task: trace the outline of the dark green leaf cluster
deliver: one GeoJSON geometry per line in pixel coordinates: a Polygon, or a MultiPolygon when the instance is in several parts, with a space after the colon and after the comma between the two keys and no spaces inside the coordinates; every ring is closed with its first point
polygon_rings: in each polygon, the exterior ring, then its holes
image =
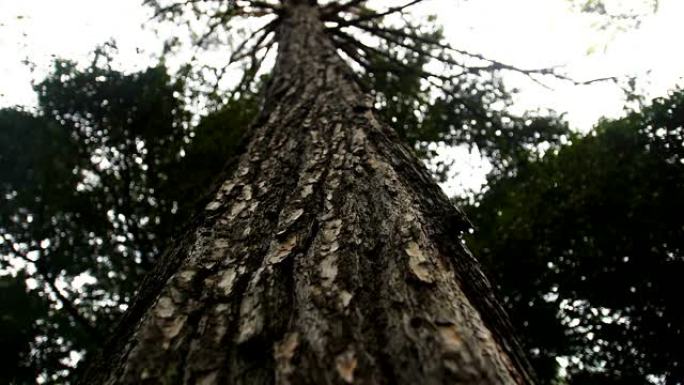
{"type": "Polygon", "coordinates": [[[256,98],[246,95],[194,125],[183,99],[184,85],[171,79],[162,65],[131,74],[122,73],[111,68],[109,59],[99,51],[92,65],[83,70],[71,62],[57,61],[49,77],[35,86],[40,100],[37,111],[31,113],[16,109],[0,109],[0,187],[4,202],[0,207],[0,267],[5,275],[0,283],[0,296],[6,298],[1,339],[13,346],[2,374],[5,383],[33,383],[39,375],[48,383],[64,383],[73,375],[75,358],[101,344],[109,331],[134,294],[140,278],[153,264],[168,242],[187,222],[196,205],[210,192],[212,182],[220,176],[226,162],[238,150],[245,128],[256,112],[256,98]],[[11,304],[26,303],[22,308],[11,304]]]}
{"type": "Polygon", "coordinates": [[[601,121],[589,135],[571,137],[571,144],[536,161],[520,165],[513,174],[492,179],[489,187],[467,211],[478,229],[469,241],[476,254],[484,259],[529,350],[539,373],[546,383],[556,380],[573,384],[645,384],[658,380],[665,384],[681,384],[684,379],[684,312],[682,306],[680,280],[684,273],[684,92],[680,89],[623,119],[601,121]],[[565,357],[567,376],[557,377],[557,357],[565,357]]]}

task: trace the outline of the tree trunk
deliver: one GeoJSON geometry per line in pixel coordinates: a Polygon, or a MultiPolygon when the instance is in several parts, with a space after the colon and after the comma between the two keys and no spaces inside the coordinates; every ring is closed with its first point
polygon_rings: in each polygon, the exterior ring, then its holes
{"type": "Polygon", "coordinates": [[[235,170],[206,207],[194,229],[176,243],[147,279],[108,348],[83,377],[83,384],[402,384],[532,384],[528,369],[478,263],[463,246],[459,236],[466,223],[423,166],[388,126],[377,120],[371,98],[359,90],[348,67],[337,54],[320,21],[317,7],[303,1],[289,0],[279,31],[279,52],[260,121],[254,125],[251,139],[235,170]]]}

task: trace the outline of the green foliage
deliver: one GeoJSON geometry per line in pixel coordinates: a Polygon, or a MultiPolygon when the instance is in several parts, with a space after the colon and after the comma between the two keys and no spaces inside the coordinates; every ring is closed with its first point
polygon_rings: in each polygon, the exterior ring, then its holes
{"type": "Polygon", "coordinates": [[[44,315],[47,310],[40,299],[28,292],[24,282],[25,276],[12,277],[3,275],[0,279],[0,343],[2,347],[0,355],[0,362],[2,362],[2,369],[0,373],[0,380],[3,384],[24,383],[31,383],[35,380],[38,370],[32,357],[30,346],[38,330],[37,316],[44,315]]]}
{"type": "Polygon", "coordinates": [[[684,143],[684,91],[678,89],[667,98],[657,99],[648,107],[619,120],[601,122],[589,136],[572,138],[572,144],[535,162],[523,164],[510,174],[493,178],[488,188],[467,211],[478,229],[469,241],[476,254],[484,258],[523,337],[541,377],[549,384],[556,376],[556,357],[568,357],[567,378],[561,378],[571,384],[645,384],[649,375],[663,376],[667,384],[681,383],[684,378],[684,318],[678,281],[684,273],[684,143]]]}
{"type": "Polygon", "coordinates": [[[38,84],[39,106],[36,113],[10,109],[0,110],[0,188],[6,202],[0,207],[0,269],[18,274],[16,280],[4,275],[0,295],[9,297],[7,304],[23,301],[40,304],[12,310],[4,320],[3,338],[17,347],[7,361],[11,367],[2,371],[10,383],[33,383],[38,374],[48,383],[64,383],[74,375],[75,357],[98,347],[134,294],[140,278],[152,265],[167,243],[187,221],[231,156],[237,152],[245,128],[256,112],[256,98],[248,93],[193,126],[182,97],[184,85],[172,80],[163,66],[153,67],[138,73],[126,74],[113,70],[109,64],[111,60],[100,51],[96,55],[93,65],[81,71],[73,62],[57,61],[49,77],[38,84]],[[29,290],[20,284],[25,279],[31,283],[29,290]]]}

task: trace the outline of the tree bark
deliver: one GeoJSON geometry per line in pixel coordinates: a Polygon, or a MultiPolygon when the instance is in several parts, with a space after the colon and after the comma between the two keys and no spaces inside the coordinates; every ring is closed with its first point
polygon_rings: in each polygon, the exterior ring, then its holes
{"type": "Polygon", "coordinates": [[[145,282],[107,349],[83,376],[83,384],[431,384],[532,384],[530,372],[478,262],[468,252],[459,237],[466,223],[423,166],[387,125],[377,120],[370,98],[357,87],[350,69],[337,54],[319,19],[318,7],[302,0],[286,2],[278,33],[279,53],[265,99],[262,117],[254,126],[252,136],[232,175],[222,185],[192,230],[172,247],[145,282]]]}

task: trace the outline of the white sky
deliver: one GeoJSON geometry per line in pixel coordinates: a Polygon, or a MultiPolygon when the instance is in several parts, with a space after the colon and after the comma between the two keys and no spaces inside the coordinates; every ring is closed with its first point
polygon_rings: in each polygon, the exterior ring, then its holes
{"type": "MultiPolygon", "coordinates": [[[[661,95],[679,83],[684,75],[684,51],[675,46],[684,34],[684,24],[680,21],[684,12],[684,0],[660,0],[659,12],[646,18],[639,29],[611,36],[592,27],[592,17],[571,12],[566,0],[427,0],[415,12],[437,14],[447,37],[455,46],[521,67],[534,68],[559,65],[574,79],[585,80],[609,76],[640,75],[640,84],[650,97],[661,95]]],[[[117,41],[120,53],[119,62],[122,69],[135,70],[150,64],[149,55],[136,53],[139,48],[148,54],[158,52],[160,43],[151,30],[142,27],[149,16],[149,10],[140,5],[140,0],[0,0],[0,107],[12,105],[36,105],[30,83],[32,79],[41,79],[54,56],[78,61],[86,59],[95,46],[113,38],[117,41]],[[21,61],[28,57],[38,65],[33,73],[21,61]]],[[[566,115],[572,127],[586,132],[601,116],[614,117],[620,115],[624,103],[619,88],[612,83],[601,83],[588,86],[574,86],[568,82],[548,81],[553,89],[546,89],[520,76],[506,76],[507,85],[522,90],[515,98],[518,111],[541,108],[551,108],[566,115]]],[[[457,159],[456,175],[442,187],[450,194],[482,185],[487,168],[477,156],[462,149],[442,149],[443,157],[457,159]]],[[[643,0],[613,0],[624,5],[637,4],[643,0]]],[[[383,4],[403,4],[397,0],[383,0],[383,4]]]]}

